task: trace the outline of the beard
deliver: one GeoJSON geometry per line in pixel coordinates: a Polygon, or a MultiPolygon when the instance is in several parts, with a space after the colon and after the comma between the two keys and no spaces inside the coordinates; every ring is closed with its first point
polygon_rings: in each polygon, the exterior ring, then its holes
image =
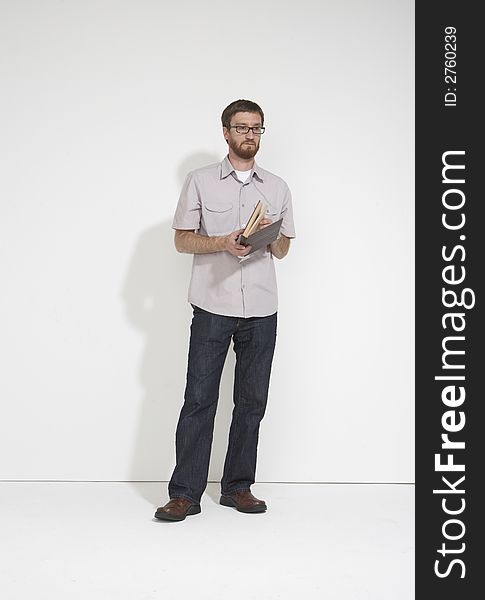
{"type": "Polygon", "coordinates": [[[254,145],[247,144],[243,142],[243,143],[238,144],[231,140],[228,140],[229,145],[232,150],[239,158],[244,159],[250,159],[255,156],[259,149],[259,144],[254,143],[254,145]]]}

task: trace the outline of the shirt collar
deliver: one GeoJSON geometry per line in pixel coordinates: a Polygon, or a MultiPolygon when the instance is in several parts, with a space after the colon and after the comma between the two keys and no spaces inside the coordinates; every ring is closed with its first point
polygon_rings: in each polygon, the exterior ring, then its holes
{"type": "MultiPolygon", "coordinates": [[[[221,179],[226,177],[235,170],[230,161],[227,154],[221,163],[221,179]]],[[[263,182],[263,171],[259,165],[257,165],[256,161],[253,161],[253,166],[250,174],[250,178],[252,178],[253,174],[256,174],[259,179],[263,182]]]]}

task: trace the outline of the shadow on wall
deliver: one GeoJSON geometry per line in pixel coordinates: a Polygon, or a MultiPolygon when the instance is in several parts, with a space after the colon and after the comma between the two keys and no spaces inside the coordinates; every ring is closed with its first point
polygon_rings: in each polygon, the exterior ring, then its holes
{"type": "MultiPolygon", "coordinates": [[[[177,253],[173,242],[174,232],[171,218],[141,233],[130,262],[122,291],[122,296],[128,321],[145,337],[145,344],[139,365],[134,365],[142,391],[138,421],[135,425],[135,436],[132,462],[129,475],[130,481],[168,481],[175,465],[175,432],[178,418],[183,402],[192,309],[187,299],[192,263],[192,255],[177,253]]],[[[233,353],[230,349],[221,381],[219,406],[216,417],[209,475],[209,481],[220,481],[227,445],[232,408],[232,384],[235,361],[233,353]]],[[[219,157],[205,153],[197,153],[185,160],[178,169],[177,176],[181,189],[187,173],[196,168],[220,161],[219,157]]],[[[155,498],[147,486],[134,485],[135,489],[155,506],[168,497],[167,483],[163,483],[155,498]]],[[[161,199],[175,210],[178,197],[161,199]]]]}

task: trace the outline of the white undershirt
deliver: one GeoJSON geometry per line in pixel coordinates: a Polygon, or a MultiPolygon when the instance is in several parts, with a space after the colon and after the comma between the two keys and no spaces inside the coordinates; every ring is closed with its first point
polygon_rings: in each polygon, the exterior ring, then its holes
{"type": "Polygon", "coordinates": [[[235,170],[235,174],[236,173],[239,180],[243,183],[248,179],[250,172],[251,174],[251,169],[246,171],[241,171],[235,170]]]}

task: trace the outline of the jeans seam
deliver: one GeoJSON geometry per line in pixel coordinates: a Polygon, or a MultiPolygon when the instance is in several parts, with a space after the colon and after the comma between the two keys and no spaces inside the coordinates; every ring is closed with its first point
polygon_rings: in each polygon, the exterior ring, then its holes
{"type": "Polygon", "coordinates": [[[226,493],[222,492],[222,495],[231,495],[238,491],[250,491],[250,488],[246,487],[242,488],[237,488],[226,493]]]}
{"type": "MultiPolygon", "coordinates": [[[[235,411],[234,418],[234,430],[236,433],[239,419],[240,408],[241,404],[241,387],[240,376],[242,365],[238,364],[238,359],[236,359],[236,370],[234,376],[234,407],[235,411]],[[237,396],[237,402],[235,401],[237,396]]],[[[226,459],[229,466],[231,466],[231,461],[233,453],[234,441],[235,440],[231,440],[227,453],[226,459]]],[[[239,318],[238,321],[239,324],[239,318]]]]}
{"type": "Polygon", "coordinates": [[[170,499],[180,497],[178,498],[183,498],[189,500],[193,503],[197,505],[201,503],[195,501],[194,499],[186,495],[182,494],[178,494],[171,496],[170,499]]]}

